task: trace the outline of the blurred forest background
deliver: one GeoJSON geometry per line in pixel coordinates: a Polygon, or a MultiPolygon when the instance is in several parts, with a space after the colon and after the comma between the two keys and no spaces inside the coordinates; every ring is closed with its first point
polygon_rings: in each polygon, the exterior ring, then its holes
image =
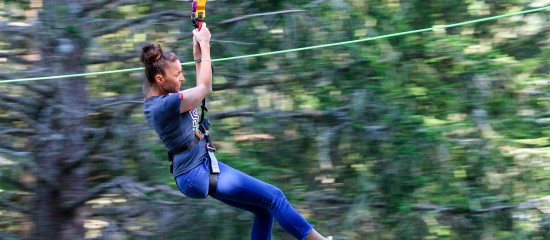
{"type": "MultiPolygon", "coordinates": [[[[214,92],[208,101],[218,159],[281,188],[294,206],[321,232],[342,239],[550,239],[550,14],[547,10],[457,27],[328,48],[227,61],[215,62],[214,92]]],[[[163,147],[142,114],[142,70],[113,74],[0,84],[0,239],[248,239],[253,215],[210,200],[191,200],[182,195],[174,184],[163,147]]],[[[141,42],[155,41],[176,52],[184,63],[192,60],[191,47],[190,3],[177,1],[127,0],[1,0],[0,5],[0,80],[137,68],[141,42]]],[[[214,59],[275,51],[364,38],[455,23],[550,5],[549,0],[333,0],[243,1],[218,0],[207,3],[207,23],[212,33],[212,55],[214,59]]],[[[194,66],[185,65],[186,88],[194,86],[194,66]]],[[[274,239],[292,239],[277,224],[274,228],[274,239]]]]}

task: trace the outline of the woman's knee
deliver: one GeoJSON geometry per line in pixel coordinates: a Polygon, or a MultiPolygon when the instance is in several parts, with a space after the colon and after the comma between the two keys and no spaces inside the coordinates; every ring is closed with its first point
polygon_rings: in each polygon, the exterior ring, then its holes
{"type": "Polygon", "coordinates": [[[277,187],[270,185],[270,189],[268,190],[271,196],[271,203],[269,207],[272,208],[278,208],[282,205],[288,202],[282,190],[277,187]]]}

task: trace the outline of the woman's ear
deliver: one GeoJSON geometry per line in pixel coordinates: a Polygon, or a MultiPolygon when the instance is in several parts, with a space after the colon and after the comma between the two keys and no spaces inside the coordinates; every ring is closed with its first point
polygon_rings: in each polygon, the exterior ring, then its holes
{"type": "Polygon", "coordinates": [[[155,82],[162,85],[164,80],[162,76],[159,74],[158,73],[155,77],[155,82]]]}

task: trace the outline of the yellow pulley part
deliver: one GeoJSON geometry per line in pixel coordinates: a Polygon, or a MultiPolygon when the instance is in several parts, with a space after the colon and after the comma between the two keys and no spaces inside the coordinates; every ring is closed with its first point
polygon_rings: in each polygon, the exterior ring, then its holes
{"type": "Polygon", "coordinates": [[[201,19],[201,20],[205,19],[206,15],[205,9],[206,1],[207,0],[195,0],[193,1],[197,2],[197,8],[196,6],[195,16],[197,19],[201,19]]]}

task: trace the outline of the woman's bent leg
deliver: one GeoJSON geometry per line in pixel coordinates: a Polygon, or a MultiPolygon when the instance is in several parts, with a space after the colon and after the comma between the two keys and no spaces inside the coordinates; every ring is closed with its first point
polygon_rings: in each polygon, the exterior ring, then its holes
{"type": "MultiPolygon", "coordinates": [[[[298,239],[304,239],[313,228],[290,204],[280,189],[252,177],[228,166],[220,162],[220,172],[218,179],[216,193],[213,197],[221,201],[236,207],[250,211],[255,210],[255,214],[265,211],[275,218],[281,227],[298,239]]],[[[267,218],[264,213],[258,220],[258,224],[255,223],[253,233],[257,233],[260,236],[271,236],[271,224],[266,224],[267,218]]],[[[256,215],[257,219],[260,216],[256,215]]]]}
{"type": "Polygon", "coordinates": [[[250,205],[223,199],[217,199],[231,206],[253,213],[255,216],[252,228],[251,237],[252,240],[259,239],[271,239],[272,233],[271,229],[272,229],[274,219],[270,212],[260,207],[250,205]]]}

